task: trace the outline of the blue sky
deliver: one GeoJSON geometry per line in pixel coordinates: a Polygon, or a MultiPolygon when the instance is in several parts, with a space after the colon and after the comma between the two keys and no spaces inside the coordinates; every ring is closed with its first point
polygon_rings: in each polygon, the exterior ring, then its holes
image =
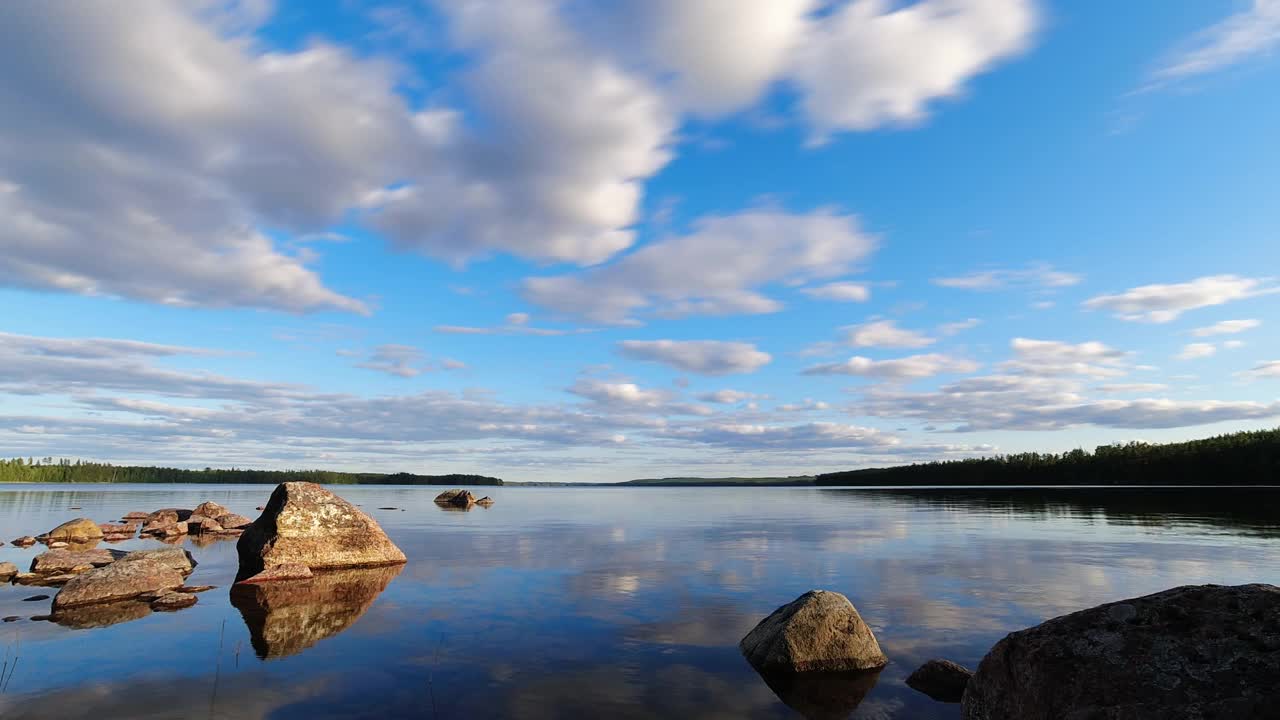
{"type": "Polygon", "coordinates": [[[493,473],[512,480],[612,480],[661,475],[789,474],[1033,449],[1056,450],[1134,439],[1165,441],[1276,424],[1280,411],[1279,279],[1280,2],[1058,2],[1027,0],[784,0],[283,2],[157,0],[132,4],[127,14],[110,2],[8,3],[0,14],[0,437],[0,453],[162,464],[493,473]]]}

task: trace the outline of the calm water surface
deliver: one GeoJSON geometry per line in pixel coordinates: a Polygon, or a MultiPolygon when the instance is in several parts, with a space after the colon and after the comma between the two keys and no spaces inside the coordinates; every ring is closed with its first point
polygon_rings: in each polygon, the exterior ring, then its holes
{"type": "MultiPolygon", "coordinates": [[[[44,588],[0,586],[0,615],[22,615],[22,621],[0,625],[0,655],[19,663],[0,699],[0,717],[17,718],[559,718],[799,718],[741,658],[735,644],[761,617],[810,588],[830,588],[847,594],[876,633],[891,663],[852,714],[854,718],[959,718],[958,706],[937,704],[905,687],[902,680],[921,662],[940,655],[971,666],[1005,633],[1084,607],[1189,583],[1280,582],[1280,490],[851,490],[800,488],[485,488],[498,502],[490,510],[444,511],[431,502],[439,488],[340,487],[335,490],[373,515],[410,558],[403,570],[355,572],[329,579],[301,598],[264,594],[232,600],[228,591],[237,566],[233,540],[199,546],[183,541],[200,563],[188,583],[218,585],[190,609],[131,618],[85,618],[78,629],[25,619],[48,611],[49,601],[23,602],[44,588]]],[[[252,518],[272,490],[267,486],[11,486],[0,486],[0,538],[37,534],[77,515],[111,522],[126,512],[215,501],[252,518]]],[[[788,702],[815,717],[843,717],[848,709],[819,690],[780,688],[788,702]]],[[[38,551],[5,546],[0,557],[25,568],[38,551]]],[[[162,546],[156,540],[136,540],[114,546],[125,549],[162,546]]]]}

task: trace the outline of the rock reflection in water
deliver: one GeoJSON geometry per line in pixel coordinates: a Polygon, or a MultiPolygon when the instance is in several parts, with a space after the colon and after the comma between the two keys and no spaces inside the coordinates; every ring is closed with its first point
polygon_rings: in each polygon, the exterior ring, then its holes
{"type": "Polygon", "coordinates": [[[59,625],[75,629],[89,629],[106,627],[143,618],[152,612],[148,603],[134,600],[127,600],[119,602],[59,609],[52,617],[52,621],[59,625]]]}
{"type": "Polygon", "coordinates": [[[846,720],[857,708],[876,684],[880,674],[880,670],[835,672],[815,671],[806,672],[772,671],[760,672],[761,677],[782,702],[808,720],[846,720]]]}
{"type": "Polygon", "coordinates": [[[312,579],[232,586],[230,597],[232,605],[239,610],[250,632],[251,642],[258,657],[265,659],[285,657],[299,653],[326,638],[346,630],[364,614],[377,597],[400,572],[402,565],[374,568],[318,571],[312,579]]]}

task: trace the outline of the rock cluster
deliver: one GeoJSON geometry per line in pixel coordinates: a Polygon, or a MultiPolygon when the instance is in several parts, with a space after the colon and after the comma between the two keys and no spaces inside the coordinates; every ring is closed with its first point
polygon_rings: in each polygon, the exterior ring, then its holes
{"type": "Polygon", "coordinates": [[[397,565],[406,563],[406,556],[386,535],[375,521],[352,504],[314,483],[288,482],[279,485],[273,492],[261,516],[248,527],[238,541],[239,567],[236,581],[244,581],[278,566],[302,566],[310,571],[343,568],[397,565]]]}
{"type": "Polygon", "coordinates": [[[840,593],[814,589],[776,610],[756,626],[739,644],[741,652],[757,671],[785,670],[795,672],[820,671],[863,671],[883,668],[888,662],[871,631],[848,599],[840,593]]]}
{"type": "Polygon", "coordinates": [[[248,518],[231,512],[226,508],[212,501],[205,501],[192,510],[173,508],[163,509],[144,515],[140,513],[130,513],[125,520],[141,518],[143,524],[141,530],[141,535],[161,538],[178,538],[189,535],[207,538],[226,537],[238,537],[251,522],[248,518]]]}
{"type": "Polygon", "coordinates": [[[1276,718],[1280,698],[1280,587],[1257,584],[1237,586],[1184,586],[1151,595],[1103,605],[1060,617],[1004,637],[982,660],[965,691],[961,707],[964,720],[1048,720],[1052,718],[1123,718],[1127,720],[1154,720],[1166,718],[1276,718]]]}
{"type": "Polygon", "coordinates": [[[146,594],[174,590],[183,586],[186,576],[194,570],[195,562],[187,551],[177,548],[166,548],[161,550],[139,551],[126,554],[110,563],[76,575],[67,581],[54,599],[53,606],[55,619],[61,610],[87,605],[103,604],[133,599],[146,594]]]}

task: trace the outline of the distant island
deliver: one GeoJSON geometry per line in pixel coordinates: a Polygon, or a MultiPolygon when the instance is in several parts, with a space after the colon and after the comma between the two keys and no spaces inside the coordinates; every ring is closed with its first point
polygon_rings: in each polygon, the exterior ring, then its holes
{"type": "Polygon", "coordinates": [[[855,487],[988,486],[1077,486],[1280,485],[1280,429],[1231,433],[1199,440],[1164,444],[1137,442],[1099,446],[1092,452],[1080,448],[1063,453],[1025,453],[806,475],[751,477],[673,477],[640,479],[609,483],[582,483],[547,481],[512,482],[489,476],[467,474],[357,473],[319,470],[184,469],[138,466],[120,466],[91,462],[47,459],[0,459],[0,482],[57,483],[162,483],[273,484],[290,481],[308,481],[323,484],[557,487],[738,487],[851,486],[855,487]]]}
{"type": "Polygon", "coordinates": [[[101,463],[62,460],[17,458],[10,460],[0,460],[0,482],[51,483],[166,483],[219,484],[276,484],[293,481],[304,481],[322,484],[496,486],[504,484],[500,478],[466,474],[423,475],[408,473],[354,473],[319,470],[297,470],[205,469],[197,470],[142,466],[119,466],[101,463]]]}

